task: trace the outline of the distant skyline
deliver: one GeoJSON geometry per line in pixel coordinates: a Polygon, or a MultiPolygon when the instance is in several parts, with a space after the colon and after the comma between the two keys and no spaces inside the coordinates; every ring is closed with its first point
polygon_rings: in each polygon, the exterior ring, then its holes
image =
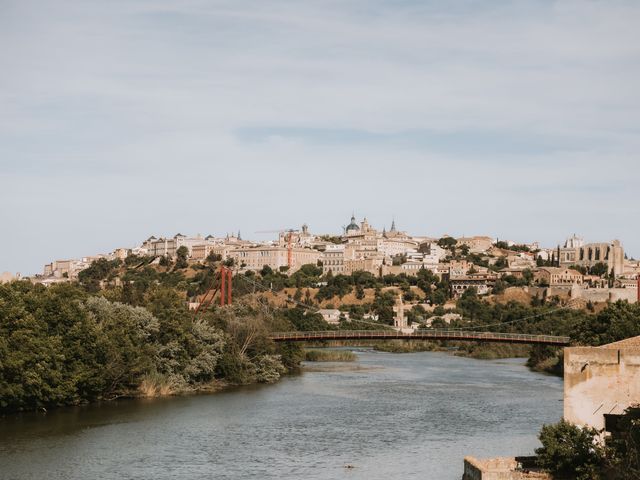
{"type": "Polygon", "coordinates": [[[152,0],[0,2],[0,223],[2,231],[0,270],[36,274],[51,260],[85,256],[135,244],[151,235],[243,233],[245,238],[267,238],[253,232],[309,225],[313,232],[338,233],[353,211],[380,229],[395,217],[398,228],[417,235],[484,235],[554,247],[575,232],[589,241],[621,240],[629,256],[639,256],[640,95],[640,3],[631,1],[418,1],[414,0],[244,1],[152,0]]]}

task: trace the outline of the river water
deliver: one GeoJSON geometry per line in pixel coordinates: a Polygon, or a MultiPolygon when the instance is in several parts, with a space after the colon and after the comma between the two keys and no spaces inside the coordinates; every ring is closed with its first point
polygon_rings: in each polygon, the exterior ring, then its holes
{"type": "Polygon", "coordinates": [[[528,371],[522,359],[483,361],[432,352],[405,354],[391,354],[364,350],[359,352],[357,362],[342,364],[309,364],[303,374],[289,377],[273,385],[245,387],[214,394],[146,400],[125,400],[99,405],[0,418],[0,479],[269,479],[461,479],[464,455],[485,456],[532,454],[537,444],[536,436],[542,424],[559,421],[562,413],[562,379],[528,371]]]}

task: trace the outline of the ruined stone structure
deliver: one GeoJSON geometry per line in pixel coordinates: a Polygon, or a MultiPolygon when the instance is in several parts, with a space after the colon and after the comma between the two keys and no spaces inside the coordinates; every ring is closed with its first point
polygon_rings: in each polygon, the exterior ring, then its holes
{"type": "Polygon", "coordinates": [[[631,404],[640,404],[640,336],[629,339],[599,347],[573,347],[564,349],[564,419],[577,425],[588,426],[601,430],[605,428],[607,415],[621,415],[631,404]]]}
{"type": "Polygon", "coordinates": [[[516,457],[500,457],[488,459],[477,459],[473,457],[465,457],[464,462],[464,471],[463,480],[523,480],[528,479],[551,480],[551,476],[546,473],[531,471],[523,467],[516,457]]]}

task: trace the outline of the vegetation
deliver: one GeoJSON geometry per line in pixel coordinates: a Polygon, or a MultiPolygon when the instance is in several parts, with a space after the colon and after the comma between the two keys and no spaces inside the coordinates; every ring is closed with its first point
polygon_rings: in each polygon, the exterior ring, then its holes
{"type": "Polygon", "coordinates": [[[542,446],[536,450],[539,466],[547,470],[557,479],[600,480],[610,479],[623,480],[635,480],[640,478],[640,406],[631,406],[618,418],[616,431],[606,438],[604,445],[598,440],[600,432],[591,428],[582,428],[564,421],[543,427],[539,436],[542,446]]]}
{"type": "MultiPolygon", "coordinates": [[[[267,338],[271,330],[381,329],[392,322],[394,305],[400,293],[407,302],[419,299],[437,306],[432,312],[418,305],[406,310],[409,322],[422,322],[431,316],[433,327],[468,328],[516,333],[569,335],[577,344],[600,345],[640,334],[640,306],[618,302],[597,313],[559,308],[558,299],[535,298],[530,305],[514,302],[502,304],[482,300],[472,288],[459,298],[454,311],[462,317],[447,324],[439,317],[450,311],[442,307],[450,298],[449,284],[424,268],[416,276],[392,275],[377,277],[364,271],[348,275],[324,275],[317,265],[306,265],[290,276],[265,266],[260,272],[247,272],[233,277],[234,306],[225,308],[213,307],[196,321],[185,305],[210,289],[222,258],[211,254],[203,264],[189,264],[185,247],[173,259],[130,256],[123,261],[100,259],[79,274],[78,282],[45,288],[22,281],[0,286],[0,411],[46,408],[128,395],[173,393],[208,388],[218,383],[272,382],[285,372],[295,370],[306,353],[297,345],[276,345],[267,338]],[[299,303],[295,308],[274,308],[252,293],[271,289],[277,292],[285,288],[296,288],[291,298],[299,303]],[[330,325],[308,305],[335,301],[352,320],[330,325]],[[352,292],[359,302],[350,306],[341,300],[352,292]],[[364,315],[378,316],[379,322],[372,321],[364,315]],[[309,290],[318,288],[315,297],[309,290]]],[[[527,354],[523,348],[500,345],[448,343],[457,347],[458,353],[485,359],[527,354]]],[[[559,348],[535,347],[529,349],[529,367],[561,374],[562,360],[559,348]]],[[[392,351],[430,350],[443,343],[389,343],[380,348],[392,351]]],[[[531,281],[527,271],[523,279],[503,278],[504,287],[531,281]]],[[[455,253],[456,241],[447,237],[438,242],[455,253]]],[[[493,260],[482,256],[480,260],[490,265],[493,260]]]]}
{"type": "Polygon", "coordinates": [[[126,304],[127,294],[124,289],[110,289],[98,297],[73,284],[54,285],[48,288],[26,282],[15,282],[0,286],[0,411],[28,410],[78,404],[103,399],[162,392],[171,393],[208,388],[217,382],[235,383],[272,382],[288,370],[296,368],[302,354],[294,348],[280,349],[267,338],[268,329],[290,329],[294,326],[282,315],[266,315],[261,309],[242,304],[226,309],[214,309],[196,320],[186,308],[184,298],[176,289],[156,285],[149,288],[141,297],[132,296],[139,306],[126,304]]]}
{"type": "Polygon", "coordinates": [[[437,342],[420,341],[390,340],[392,341],[379,342],[374,345],[375,350],[392,353],[407,353],[427,351],[433,351],[441,349],[437,342]]]}
{"type": "MultiPolygon", "coordinates": [[[[586,311],[567,309],[560,309],[555,299],[536,300],[529,306],[514,302],[503,304],[492,304],[481,299],[473,289],[468,289],[457,302],[457,312],[463,315],[463,320],[453,321],[449,326],[453,328],[471,328],[479,330],[489,330],[510,333],[547,334],[569,336],[575,344],[597,346],[640,335],[640,323],[636,322],[640,315],[640,305],[620,301],[609,305],[597,315],[586,311]]],[[[528,364],[531,368],[560,375],[562,374],[562,349],[544,346],[530,347],[528,364]]],[[[461,354],[473,348],[472,356],[486,356],[490,358],[499,354],[502,349],[490,344],[464,344],[461,349],[461,354]],[[492,350],[485,354],[481,350],[492,350]]]]}
{"type": "Polygon", "coordinates": [[[356,360],[357,358],[356,354],[348,350],[339,350],[317,349],[311,349],[309,350],[305,350],[305,360],[312,362],[351,362],[356,360]]]}
{"type": "Polygon", "coordinates": [[[543,426],[539,436],[543,447],[536,449],[539,466],[549,471],[558,479],[593,480],[600,478],[599,471],[604,462],[604,451],[597,441],[598,432],[594,429],[588,428],[581,428],[563,420],[556,424],[543,426]]]}

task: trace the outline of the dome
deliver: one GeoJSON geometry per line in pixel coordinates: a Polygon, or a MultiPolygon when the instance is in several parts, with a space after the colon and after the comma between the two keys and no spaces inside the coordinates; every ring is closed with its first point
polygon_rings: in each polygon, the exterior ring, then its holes
{"type": "Polygon", "coordinates": [[[352,216],[351,219],[351,223],[345,228],[346,232],[355,231],[359,231],[360,229],[358,225],[356,224],[355,220],[355,216],[352,216]]]}

